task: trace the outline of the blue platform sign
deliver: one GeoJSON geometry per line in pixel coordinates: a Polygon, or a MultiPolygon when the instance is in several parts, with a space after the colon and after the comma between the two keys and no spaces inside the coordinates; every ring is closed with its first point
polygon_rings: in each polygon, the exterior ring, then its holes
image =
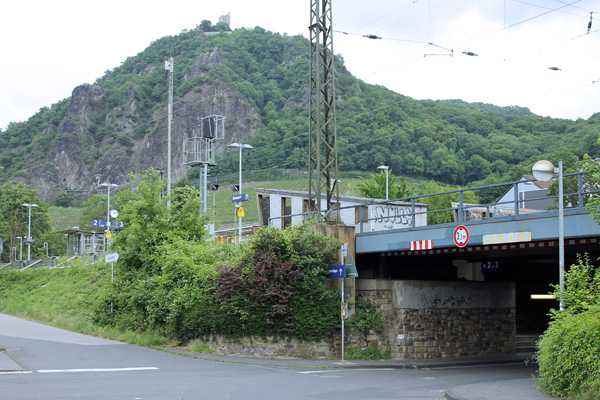
{"type": "MultiPolygon", "coordinates": [[[[106,229],[107,227],[107,221],[105,220],[93,220],[92,222],[92,226],[106,229]]],[[[111,227],[114,229],[123,229],[124,225],[122,222],[118,221],[111,221],[111,227]]]]}
{"type": "Polygon", "coordinates": [[[95,227],[106,228],[106,220],[93,220],[92,223],[93,226],[95,227]]]}
{"type": "Polygon", "coordinates": [[[341,264],[337,264],[339,265],[334,265],[329,268],[329,278],[334,279],[340,279],[345,277],[345,265],[341,264]]]}
{"type": "Polygon", "coordinates": [[[238,203],[245,202],[249,200],[249,195],[244,193],[240,194],[234,195],[232,197],[232,202],[234,203],[238,203]]]}

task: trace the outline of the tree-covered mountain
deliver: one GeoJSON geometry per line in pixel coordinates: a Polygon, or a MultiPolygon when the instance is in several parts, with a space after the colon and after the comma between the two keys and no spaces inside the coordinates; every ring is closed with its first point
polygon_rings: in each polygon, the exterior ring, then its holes
{"type": "MultiPolygon", "coordinates": [[[[146,49],[105,74],[94,83],[75,87],[71,97],[41,110],[25,122],[11,124],[0,135],[0,181],[15,179],[31,183],[47,198],[53,199],[67,191],[90,192],[98,180],[127,181],[128,173],[152,167],[164,169],[166,162],[166,113],[167,83],[163,63],[171,55],[175,60],[175,95],[173,137],[175,178],[183,178],[188,172],[182,161],[182,140],[197,124],[200,117],[214,113],[226,115],[226,140],[222,145],[241,139],[256,146],[244,161],[247,168],[305,168],[307,156],[307,116],[308,42],[302,37],[281,35],[259,28],[214,32],[204,23],[194,29],[157,40],[146,49]]],[[[493,176],[514,177],[522,172],[535,160],[541,157],[571,161],[584,153],[599,154],[600,148],[597,142],[600,125],[600,113],[587,120],[574,121],[541,117],[519,107],[502,108],[491,105],[458,101],[418,101],[378,86],[367,84],[353,76],[344,66],[342,58],[337,58],[337,124],[340,170],[373,170],[382,163],[388,163],[395,173],[463,184],[493,176]]],[[[222,151],[219,169],[223,172],[235,169],[234,156],[222,151]]]]}

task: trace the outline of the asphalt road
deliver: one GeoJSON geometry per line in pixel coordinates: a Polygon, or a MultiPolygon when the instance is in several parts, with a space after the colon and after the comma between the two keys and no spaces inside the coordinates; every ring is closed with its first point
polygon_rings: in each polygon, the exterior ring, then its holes
{"type": "Polygon", "coordinates": [[[10,356],[24,370],[17,373],[0,372],[0,400],[63,400],[80,399],[149,400],[232,399],[362,399],[441,399],[445,390],[460,386],[531,378],[533,371],[520,365],[453,367],[426,369],[341,369],[311,370],[260,365],[241,365],[197,359],[72,333],[0,314],[0,347],[6,348],[10,356]]]}

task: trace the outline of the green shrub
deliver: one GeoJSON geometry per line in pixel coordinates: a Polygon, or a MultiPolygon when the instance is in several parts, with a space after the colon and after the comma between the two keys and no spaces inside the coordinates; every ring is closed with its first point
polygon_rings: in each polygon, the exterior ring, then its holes
{"type": "Polygon", "coordinates": [[[155,243],[151,256],[135,257],[136,269],[122,268],[119,272],[119,279],[97,309],[96,322],[136,331],[152,330],[171,338],[184,341],[212,334],[231,336],[269,336],[292,337],[308,340],[318,340],[328,336],[338,327],[339,315],[338,297],[335,290],[327,286],[326,277],[328,266],[335,258],[337,244],[334,240],[312,232],[307,226],[288,230],[262,229],[242,248],[216,245],[210,242],[190,240],[181,236],[165,235],[160,243],[155,243]],[[110,312],[112,303],[114,312],[110,312]]]}
{"type": "MultiPolygon", "coordinates": [[[[594,305],[600,305],[600,268],[596,268],[591,262],[588,255],[577,256],[577,262],[571,266],[565,276],[565,290],[561,293],[558,286],[555,286],[555,294],[558,298],[562,296],[567,314],[574,314],[582,312],[594,305]]],[[[560,317],[560,313],[555,313],[556,317],[560,317]]]]}
{"type": "Polygon", "coordinates": [[[392,356],[388,350],[381,350],[378,346],[374,345],[369,346],[364,348],[355,347],[351,347],[346,350],[345,358],[349,360],[381,360],[388,359],[392,356]]]}
{"type": "Polygon", "coordinates": [[[378,308],[371,302],[362,298],[359,298],[356,307],[356,313],[349,319],[348,324],[349,328],[354,329],[358,331],[365,336],[368,335],[369,331],[382,332],[384,328],[384,319],[382,314],[378,308]]]}
{"type": "Polygon", "coordinates": [[[190,351],[197,353],[212,353],[213,351],[211,347],[206,343],[203,342],[199,340],[193,340],[189,345],[188,347],[190,351]]]}
{"type": "Polygon", "coordinates": [[[550,394],[563,397],[572,396],[582,396],[586,393],[598,388],[600,381],[600,306],[593,306],[583,313],[577,314],[565,314],[551,322],[550,326],[540,341],[538,357],[541,386],[550,394]]]}
{"type": "Polygon", "coordinates": [[[235,336],[268,335],[295,337],[302,339],[321,339],[331,334],[337,326],[339,315],[336,291],[326,286],[325,278],[328,267],[335,259],[337,244],[334,240],[314,233],[307,227],[295,227],[284,231],[271,228],[262,229],[251,239],[248,251],[237,266],[223,269],[220,273],[216,287],[216,293],[221,317],[216,326],[217,332],[235,336]]]}

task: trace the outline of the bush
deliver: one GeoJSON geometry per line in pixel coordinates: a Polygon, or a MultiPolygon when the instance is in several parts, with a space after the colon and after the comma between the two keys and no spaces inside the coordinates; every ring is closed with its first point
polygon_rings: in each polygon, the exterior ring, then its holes
{"type": "Polygon", "coordinates": [[[388,350],[381,350],[377,345],[371,345],[365,348],[351,347],[346,350],[346,359],[351,360],[381,360],[388,359],[392,356],[388,350]]]}
{"type": "Polygon", "coordinates": [[[572,396],[578,396],[585,399],[586,394],[599,393],[596,389],[600,388],[600,306],[593,306],[583,313],[577,314],[566,314],[554,320],[540,341],[538,356],[541,386],[550,394],[563,397],[572,396]]]}
{"type": "Polygon", "coordinates": [[[308,227],[295,227],[284,231],[268,228],[259,231],[251,240],[248,252],[237,266],[224,269],[220,272],[216,289],[216,296],[221,316],[216,327],[219,333],[238,336],[269,335],[292,337],[303,339],[320,339],[329,335],[337,326],[339,315],[336,291],[326,286],[325,279],[328,267],[335,259],[337,243],[333,240],[311,232],[308,227]]]}
{"type": "Polygon", "coordinates": [[[96,321],[138,331],[151,330],[177,340],[188,340],[214,334],[230,336],[270,336],[291,337],[308,340],[318,340],[328,336],[337,328],[339,319],[339,305],[336,291],[328,287],[325,279],[329,265],[336,257],[337,243],[332,239],[313,233],[306,227],[284,230],[262,229],[242,248],[216,245],[210,242],[194,241],[178,236],[166,235],[161,244],[154,243],[153,256],[144,259],[136,258],[137,269],[120,268],[119,278],[98,309],[96,321]],[[111,302],[114,306],[114,313],[109,312],[111,302]]]}
{"type": "MultiPolygon", "coordinates": [[[[558,286],[555,286],[555,294],[558,298],[562,297],[567,314],[576,314],[584,311],[595,305],[600,305],[600,268],[596,268],[592,265],[588,255],[577,256],[577,262],[570,267],[565,277],[565,290],[561,293],[558,286]]],[[[556,314],[556,318],[560,318],[560,313],[556,314]]]]}
{"type": "Polygon", "coordinates": [[[348,326],[352,329],[356,329],[364,336],[368,335],[369,331],[381,332],[384,328],[384,319],[382,314],[380,311],[374,304],[367,300],[360,298],[359,299],[356,305],[356,312],[348,322],[348,326]]]}

